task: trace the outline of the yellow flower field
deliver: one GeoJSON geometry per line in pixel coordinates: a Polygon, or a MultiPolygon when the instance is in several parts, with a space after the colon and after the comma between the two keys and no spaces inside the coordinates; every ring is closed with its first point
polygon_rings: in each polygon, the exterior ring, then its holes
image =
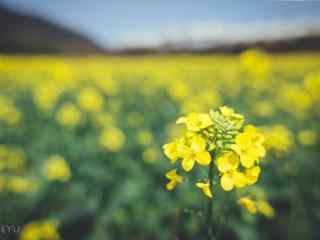
{"type": "Polygon", "coordinates": [[[186,55],[126,57],[98,56],[84,57],[0,55],[0,215],[3,222],[22,226],[22,231],[14,237],[21,240],[68,239],[202,239],[204,215],[201,206],[212,200],[214,222],[220,238],[233,239],[271,239],[280,236],[285,239],[317,239],[320,207],[319,183],[320,119],[320,55],[308,53],[280,55],[270,55],[257,50],[249,50],[239,55],[186,55]],[[234,139],[234,146],[226,145],[228,141],[220,136],[210,141],[210,133],[203,131],[212,125],[212,113],[218,119],[225,118],[231,121],[237,134],[223,132],[224,136],[234,139]],[[209,152],[215,148],[220,148],[222,154],[215,158],[215,164],[219,177],[213,190],[207,181],[205,169],[214,160],[209,152]],[[221,210],[228,212],[228,220],[215,216],[221,210]]]}

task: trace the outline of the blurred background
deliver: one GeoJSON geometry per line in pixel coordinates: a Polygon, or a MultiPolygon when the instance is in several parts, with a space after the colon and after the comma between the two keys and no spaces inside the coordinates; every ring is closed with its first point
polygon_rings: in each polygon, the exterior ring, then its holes
{"type": "Polygon", "coordinates": [[[214,213],[229,205],[228,217],[215,217],[214,224],[219,230],[221,239],[239,240],[270,239],[319,239],[320,209],[319,177],[320,87],[320,1],[197,1],[110,1],[96,0],[86,1],[0,0],[0,239],[43,240],[74,239],[127,239],[131,240],[158,239],[203,239],[205,235],[203,231],[204,214],[201,208],[208,200],[186,182],[170,193],[164,188],[167,181],[164,175],[172,166],[162,153],[162,146],[179,135],[183,129],[174,123],[178,117],[190,112],[204,112],[226,104],[246,116],[246,121],[261,128],[266,137],[267,157],[262,161],[263,173],[257,184],[247,189],[245,193],[267,204],[268,209],[257,214],[251,214],[238,207],[235,200],[214,199],[214,213]]]}

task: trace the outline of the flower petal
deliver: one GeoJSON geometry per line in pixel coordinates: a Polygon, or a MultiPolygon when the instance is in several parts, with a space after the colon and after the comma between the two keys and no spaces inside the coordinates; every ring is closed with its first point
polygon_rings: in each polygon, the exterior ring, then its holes
{"type": "Polygon", "coordinates": [[[241,172],[235,171],[234,173],[233,171],[232,177],[233,175],[234,184],[236,188],[241,188],[247,186],[247,179],[245,174],[241,172]]]}
{"type": "Polygon", "coordinates": [[[177,184],[177,182],[173,180],[172,180],[167,184],[166,185],[167,190],[169,190],[170,191],[174,189],[177,184]]]}
{"type": "Polygon", "coordinates": [[[230,173],[226,173],[224,174],[223,174],[220,180],[220,184],[222,188],[226,191],[231,191],[234,187],[234,181],[232,175],[230,173]]]}
{"type": "Polygon", "coordinates": [[[212,159],[211,160],[211,156],[209,152],[205,151],[197,153],[195,158],[198,164],[199,163],[201,165],[205,166],[209,165],[212,159]]]}
{"type": "Polygon", "coordinates": [[[210,184],[208,183],[207,183],[200,182],[196,183],[196,186],[202,190],[202,191],[207,197],[212,198],[213,196],[212,192],[210,188],[210,184]]]}
{"type": "Polygon", "coordinates": [[[189,171],[193,168],[195,161],[193,159],[185,158],[182,160],[182,167],[185,171],[189,171]]]}
{"type": "Polygon", "coordinates": [[[240,157],[240,161],[242,166],[246,168],[250,168],[253,167],[254,163],[256,159],[253,159],[252,156],[251,156],[248,154],[242,154],[240,157]]]}
{"type": "Polygon", "coordinates": [[[194,136],[191,141],[192,141],[191,143],[191,147],[192,151],[197,152],[201,152],[205,150],[206,144],[206,140],[199,136],[194,136]]]}

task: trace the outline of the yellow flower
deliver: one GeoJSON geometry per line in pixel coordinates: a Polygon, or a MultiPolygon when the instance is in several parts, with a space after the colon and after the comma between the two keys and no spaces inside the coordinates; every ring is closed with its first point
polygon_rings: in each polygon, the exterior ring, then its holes
{"type": "Polygon", "coordinates": [[[313,100],[308,91],[307,91],[302,87],[298,85],[294,84],[286,84],[284,87],[279,89],[279,97],[278,95],[279,106],[283,108],[284,110],[293,114],[300,118],[303,118],[311,107],[312,107],[313,100]]]}
{"type": "Polygon", "coordinates": [[[257,182],[259,176],[261,172],[261,168],[259,166],[255,166],[255,167],[247,169],[245,169],[245,173],[246,179],[248,184],[251,185],[257,182]]]}
{"type": "Polygon", "coordinates": [[[112,114],[104,112],[100,112],[102,113],[97,113],[93,115],[93,119],[95,123],[98,127],[103,127],[108,126],[114,124],[114,120],[112,114]]]}
{"type": "Polygon", "coordinates": [[[234,109],[224,106],[223,106],[219,108],[219,109],[223,116],[232,121],[238,129],[241,128],[242,125],[244,121],[244,116],[240,114],[237,114],[234,110],[234,109]]]}
{"type": "Polygon", "coordinates": [[[243,197],[238,200],[238,204],[245,208],[248,212],[252,214],[256,214],[257,212],[257,207],[254,201],[252,200],[248,197],[243,197]]]}
{"type": "Polygon", "coordinates": [[[15,177],[10,177],[7,182],[7,188],[11,191],[17,193],[21,193],[30,192],[34,190],[37,186],[35,182],[30,179],[23,177],[13,176],[15,177]]]}
{"type": "Polygon", "coordinates": [[[47,82],[45,83],[40,85],[33,89],[33,100],[37,106],[38,107],[42,110],[46,111],[50,111],[55,105],[58,100],[61,93],[61,89],[53,83],[47,82]]]}
{"type": "Polygon", "coordinates": [[[191,137],[190,142],[191,140],[190,148],[189,146],[180,144],[177,149],[179,154],[182,158],[182,166],[185,171],[190,171],[193,167],[195,163],[196,162],[201,165],[205,166],[209,165],[211,161],[211,157],[210,153],[206,150],[206,141],[201,137],[196,135],[196,136],[191,137]]]}
{"type": "Polygon", "coordinates": [[[226,106],[223,106],[219,108],[219,109],[223,116],[227,117],[228,118],[235,118],[242,119],[244,118],[243,115],[235,113],[234,109],[230,108],[226,106]]]}
{"type": "Polygon", "coordinates": [[[59,109],[56,115],[56,119],[58,123],[64,126],[74,127],[75,126],[80,123],[81,118],[81,114],[79,110],[72,104],[70,103],[66,103],[59,109]]]}
{"type": "Polygon", "coordinates": [[[177,174],[177,173],[176,169],[175,169],[168,171],[166,174],[166,178],[170,180],[170,181],[171,182],[167,183],[166,188],[169,190],[173,190],[178,183],[182,183],[183,179],[183,177],[177,174]]]}
{"type": "Polygon", "coordinates": [[[255,102],[254,105],[254,109],[255,113],[259,116],[266,117],[273,115],[275,112],[275,111],[274,107],[270,101],[262,101],[258,102],[255,102]]]}
{"type": "Polygon", "coordinates": [[[186,124],[188,130],[191,131],[196,132],[208,127],[212,125],[213,124],[212,119],[211,119],[209,114],[203,113],[191,113],[186,116],[187,117],[182,117],[177,120],[177,124],[181,124],[182,123],[186,124]]]}
{"type": "Polygon", "coordinates": [[[298,135],[298,139],[301,144],[304,145],[308,146],[316,144],[317,138],[317,133],[315,131],[307,129],[299,131],[298,135]]]}
{"type": "Polygon", "coordinates": [[[293,139],[293,135],[292,133],[286,126],[282,125],[273,125],[273,126],[265,128],[264,129],[264,133],[266,137],[265,145],[267,149],[273,149],[277,152],[281,153],[288,152],[292,146],[294,142],[293,139]]]}
{"type": "Polygon", "coordinates": [[[25,156],[24,152],[20,149],[15,147],[11,147],[4,145],[0,145],[0,171],[5,169],[15,171],[22,171],[25,165],[25,156]]]}
{"type": "Polygon", "coordinates": [[[251,168],[258,159],[264,157],[265,155],[265,149],[263,145],[262,145],[264,141],[264,137],[257,129],[250,125],[245,127],[244,132],[237,135],[235,140],[236,144],[236,145],[232,146],[235,151],[240,157],[240,159],[241,165],[247,168],[251,168]]]}
{"type": "Polygon", "coordinates": [[[234,182],[234,186],[237,188],[241,188],[247,186],[248,183],[246,175],[243,173],[238,171],[234,171],[233,173],[232,171],[232,177],[234,182]]]}
{"type": "Polygon", "coordinates": [[[225,173],[231,171],[236,170],[239,164],[239,158],[235,153],[231,152],[226,152],[216,160],[216,164],[219,171],[223,173],[225,173]]]}
{"type": "Polygon", "coordinates": [[[19,239],[22,240],[61,240],[60,235],[57,229],[57,223],[54,221],[46,220],[48,221],[35,221],[28,224],[23,227],[21,231],[19,239]]]}
{"type": "Polygon", "coordinates": [[[42,236],[41,235],[41,230],[36,222],[32,222],[23,227],[22,231],[21,231],[19,239],[22,240],[40,240],[42,236]]]}
{"type": "Polygon", "coordinates": [[[224,174],[223,174],[220,180],[220,184],[222,188],[226,191],[231,191],[234,187],[234,181],[233,176],[231,172],[229,172],[224,174]]]}
{"type": "Polygon", "coordinates": [[[121,129],[114,127],[110,127],[102,131],[99,139],[101,146],[112,152],[116,152],[120,150],[123,146],[126,138],[125,135],[121,129]]]}
{"type": "Polygon", "coordinates": [[[2,120],[8,123],[9,124],[15,124],[19,122],[21,115],[14,103],[11,99],[5,96],[1,96],[0,94],[0,120],[2,120]]]}
{"type": "Polygon", "coordinates": [[[320,72],[314,72],[307,75],[306,76],[304,80],[304,86],[309,92],[313,98],[313,99],[318,100],[320,100],[320,72]]]}
{"type": "Polygon", "coordinates": [[[145,146],[150,145],[153,141],[153,136],[151,132],[147,130],[142,130],[140,131],[139,131],[137,135],[137,139],[140,144],[145,146]]]}
{"type": "Polygon", "coordinates": [[[81,91],[78,97],[78,101],[81,108],[86,111],[91,112],[101,112],[101,111],[103,107],[103,98],[102,96],[96,89],[92,88],[86,88],[81,91]]]}
{"type": "MultiPolygon", "coordinates": [[[[203,166],[208,166],[212,160],[211,152],[217,155],[215,160],[215,164],[218,170],[217,176],[220,176],[220,186],[225,191],[230,191],[236,188],[242,188],[255,183],[258,179],[261,169],[257,165],[260,159],[265,155],[264,140],[264,135],[256,128],[250,125],[246,126],[243,131],[241,129],[244,118],[242,115],[238,114],[232,109],[224,106],[217,111],[212,110],[207,114],[192,113],[184,117],[178,119],[177,123],[185,123],[187,126],[187,131],[183,137],[163,146],[165,155],[174,163],[180,158],[182,167],[187,172],[193,169],[194,165],[197,163],[203,166]],[[210,119],[207,121],[202,119],[210,119]]],[[[199,182],[195,185],[200,188],[206,196],[212,197],[211,189],[208,182],[199,182]]]]}
{"type": "Polygon", "coordinates": [[[263,80],[267,77],[270,71],[271,65],[269,57],[264,53],[260,51],[256,50],[251,50],[251,49],[244,52],[240,55],[240,61],[242,66],[252,77],[250,79],[258,80],[262,79],[263,80]]]}
{"type": "Polygon", "coordinates": [[[168,85],[168,93],[173,97],[178,100],[186,98],[189,94],[190,90],[188,86],[185,82],[175,80],[177,81],[173,81],[172,84],[168,85]]]}
{"type": "Polygon", "coordinates": [[[248,184],[246,175],[239,171],[235,170],[223,174],[221,177],[220,182],[221,187],[226,191],[231,191],[234,187],[239,188],[245,187],[248,184]]]}
{"type": "Polygon", "coordinates": [[[172,163],[176,162],[176,160],[177,160],[179,156],[178,149],[177,150],[178,146],[178,143],[176,142],[170,142],[172,143],[165,144],[163,147],[164,152],[166,156],[170,159],[172,163]]]}
{"type": "Polygon", "coordinates": [[[46,222],[42,223],[42,230],[41,228],[43,236],[49,237],[50,235],[50,239],[58,239],[60,238],[58,232],[57,233],[57,228],[56,224],[49,222],[46,222]]]}
{"type": "Polygon", "coordinates": [[[54,155],[54,156],[49,157],[46,161],[43,168],[45,176],[50,180],[55,180],[65,182],[71,179],[71,172],[68,164],[64,158],[58,155],[54,155]]]}
{"type": "Polygon", "coordinates": [[[253,184],[256,182],[259,176],[261,169],[257,166],[249,169],[245,169],[245,173],[241,172],[237,170],[239,163],[239,158],[235,153],[231,152],[226,152],[221,156],[217,159],[216,163],[218,170],[222,173],[223,173],[220,180],[220,184],[222,188],[226,191],[231,191],[234,187],[239,188],[245,187],[245,186],[253,184]]]}
{"type": "Polygon", "coordinates": [[[117,81],[118,80],[113,79],[112,76],[108,76],[106,79],[102,79],[106,77],[103,76],[103,78],[97,78],[95,82],[96,82],[97,86],[100,88],[103,93],[109,96],[114,96],[118,94],[119,90],[119,85],[117,81]]]}
{"type": "Polygon", "coordinates": [[[267,201],[264,200],[260,200],[256,202],[257,208],[259,212],[268,218],[270,218],[274,217],[275,213],[274,209],[272,207],[267,201]]]}
{"type": "Polygon", "coordinates": [[[196,183],[196,186],[202,190],[202,191],[207,197],[212,198],[213,196],[212,192],[210,188],[210,183],[206,182],[205,183],[203,182],[200,182],[196,183]]]}
{"type": "Polygon", "coordinates": [[[149,162],[151,163],[156,161],[158,158],[158,152],[156,148],[153,147],[149,147],[143,151],[142,156],[144,161],[149,162]]]}

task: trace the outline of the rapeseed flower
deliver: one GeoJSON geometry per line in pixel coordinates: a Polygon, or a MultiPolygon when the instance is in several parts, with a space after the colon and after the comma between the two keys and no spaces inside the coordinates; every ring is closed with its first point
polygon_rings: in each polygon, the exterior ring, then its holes
{"type": "MultiPolygon", "coordinates": [[[[260,160],[264,157],[266,152],[264,146],[264,136],[261,131],[251,125],[243,126],[244,120],[244,116],[236,112],[231,108],[224,106],[215,111],[211,110],[209,114],[203,113],[192,113],[177,120],[177,124],[185,123],[187,131],[184,136],[164,145],[163,147],[164,153],[174,165],[179,160],[181,160],[182,169],[188,172],[192,170],[196,163],[204,167],[209,168],[209,171],[215,171],[215,175],[219,177],[221,188],[225,191],[230,191],[236,188],[242,188],[256,183],[260,175],[261,169],[259,166],[260,160]],[[210,165],[213,160],[215,165],[210,165]]],[[[196,186],[202,190],[207,197],[212,197],[211,185],[213,187],[212,174],[208,174],[211,175],[207,181],[196,182],[196,186]]]]}
{"type": "Polygon", "coordinates": [[[179,124],[183,123],[186,124],[188,130],[196,132],[208,127],[213,124],[213,123],[209,115],[210,114],[202,113],[191,113],[186,116],[187,117],[182,117],[178,119],[176,123],[179,124]]]}
{"type": "Polygon", "coordinates": [[[211,157],[210,153],[206,150],[206,141],[201,136],[195,135],[196,136],[193,136],[187,141],[187,145],[181,144],[178,145],[178,153],[181,158],[182,156],[182,166],[185,171],[190,171],[193,167],[196,162],[201,165],[205,166],[209,165],[211,161],[211,157]]]}
{"type": "Polygon", "coordinates": [[[251,125],[249,125],[244,128],[244,132],[237,135],[235,141],[235,146],[234,144],[233,149],[240,157],[240,161],[243,167],[247,168],[251,168],[258,159],[264,157],[265,155],[265,149],[263,145],[264,141],[264,137],[263,134],[258,132],[258,130],[251,125]]]}
{"type": "Polygon", "coordinates": [[[9,97],[3,96],[0,95],[0,122],[1,120],[11,125],[15,124],[19,122],[21,118],[21,114],[16,107],[13,101],[9,97]]]}
{"type": "Polygon", "coordinates": [[[248,197],[243,197],[238,200],[238,204],[245,208],[248,212],[252,214],[256,214],[257,212],[257,207],[254,201],[248,197]]]}
{"type": "Polygon", "coordinates": [[[43,169],[44,175],[50,180],[54,180],[64,182],[69,181],[71,177],[71,172],[70,168],[68,164],[64,158],[58,155],[54,155],[54,156],[49,157],[45,162],[43,169]]]}
{"type": "Polygon", "coordinates": [[[158,151],[155,147],[149,147],[145,149],[142,154],[142,157],[145,162],[153,163],[154,162],[158,159],[159,156],[158,151]]]}
{"type": "Polygon", "coordinates": [[[101,112],[103,107],[103,98],[102,96],[96,89],[92,88],[85,88],[79,92],[78,101],[80,107],[85,111],[92,112],[101,112]]]}
{"type": "Polygon", "coordinates": [[[126,137],[122,130],[116,127],[109,127],[105,129],[104,129],[101,134],[99,140],[101,146],[108,150],[112,152],[118,152],[123,146],[125,142],[126,137]]]}
{"type": "Polygon", "coordinates": [[[175,169],[171,170],[166,173],[166,178],[170,180],[170,181],[171,182],[167,183],[166,188],[169,190],[173,190],[178,183],[182,183],[183,179],[183,177],[182,176],[177,174],[177,170],[175,169]]]}
{"type": "Polygon", "coordinates": [[[58,224],[56,221],[52,220],[46,220],[44,221],[36,221],[29,223],[22,228],[19,239],[22,240],[59,240],[61,239],[60,235],[58,231],[58,224]]]}
{"type": "Polygon", "coordinates": [[[33,89],[33,100],[37,107],[46,112],[50,112],[54,107],[58,101],[61,94],[61,89],[54,83],[46,82],[42,84],[33,89]]]}
{"type": "Polygon", "coordinates": [[[210,187],[210,183],[206,182],[200,182],[196,183],[196,186],[202,190],[202,191],[207,197],[212,198],[213,196],[213,194],[210,187]]]}
{"type": "Polygon", "coordinates": [[[305,89],[309,92],[314,100],[319,101],[320,99],[320,72],[314,72],[307,74],[304,79],[304,85],[305,89]]]}
{"type": "Polygon", "coordinates": [[[268,127],[264,127],[263,130],[265,137],[265,144],[264,144],[267,149],[272,149],[276,152],[280,154],[282,154],[288,152],[292,147],[294,143],[294,137],[292,132],[286,126],[278,124],[268,127]]]}
{"type": "Polygon", "coordinates": [[[171,161],[173,163],[177,160],[180,155],[178,151],[178,143],[179,142],[175,141],[164,145],[163,148],[165,154],[171,161]]]}
{"type": "Polygon", "coordinates": [[[11,176],[13,177],[9,177],[6,181],[6,188],[10,191],[17,193],[23,193],[30,192],[34,191],[37,187],[37,183],[33,180],[25,177],[15,176],[11,176]]]}
{"type": "Polygon", "coordinates": [[[58,111],[56,114],[56,119],[59,124],[63,126],[72,127],[76,127],[74,126],[78,125],[81,120],[81,113],[73,104],[69,103],[65,103],[58,111]]]}
{"type": "Polygon", "coordinates": [[[150,145],[153,141],[153,136],[151,132],[147,130],[140,130],[137,135],[137,140],[139,143],[140,144],[145,146],[150,145]]]}
{"type": "Polygon", "coordinates": [[[317,140],[317,133],[314,131],[309,129],[306,129],[299,131],[298,135],[298,139],[301,144],[307,146],[311,146],[316,144],[317,140]]]}
{"type": "Polygon", "coordinates": [[[264,199],[253,200],[252,198],[248,197],[243,197],[238,200],[238,204],[248,211],[251,214],[255,214],[259,213],[268,218],[271,218],[275,216],[275,211],[268,201],[264,199]]]}
{"type": "Polygon", "coordinates": [[[257,207],[258,211],[259,212],[263,215],[268,218],[271,218],[275,216],[275,211],[271,205],[270,205],[268,201],[264,200],[260,200],[256,202],[257,207]]]}

